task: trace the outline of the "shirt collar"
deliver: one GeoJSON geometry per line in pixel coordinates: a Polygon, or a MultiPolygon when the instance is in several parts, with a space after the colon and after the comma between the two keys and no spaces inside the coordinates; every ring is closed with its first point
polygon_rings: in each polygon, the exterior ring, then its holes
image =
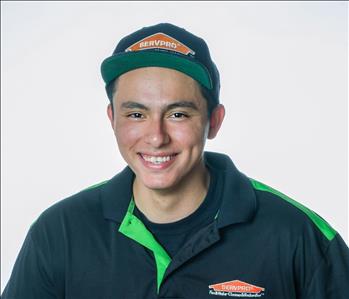
{"type": "Polygon", "coordinates": [[[130,168],[126,167],[121,172],[116,175],[105,184],[101,188],[101,193],[102,207],[105,220],[106,219],[112,220],[121,223],[127,211],[132,195],[132,186],[134,178],[134,174],[130,168]]]}
{"type": "MultiPolygon", "coordinates": [[[[229,157],[225,155],[211,152],[205,152],[204,156],[205,162],[210,167],[222,174],[223,184],[223,189],[221,193],[222,198],[222,202],[217,219],[218,228],[237,223],[246,222],[253,218],[257,207],[255,193],[249,179],[237,169],[229,157]]],[[[121,223],[125,215],[132,196],[132,186],[134,178],[134,174],[130,168],[127,167],[101,187],[101,196],[104,218],[121,223]]]]}
{"type": "Polygon", "coordinates": [[[247,222],[252,219],[256,211],[257,204],[256,197],[253,187],[248,177],[247,177],[237,169],[231,159],[226,155],[209,152],[205,152],[205,161],[209,166],[209,167],[214,169],[222,175],[223,185],[221,194],[222,198],[221,203],[222,203],[218,214],[217,221],[218,228],[237,223],[247,222]]]}

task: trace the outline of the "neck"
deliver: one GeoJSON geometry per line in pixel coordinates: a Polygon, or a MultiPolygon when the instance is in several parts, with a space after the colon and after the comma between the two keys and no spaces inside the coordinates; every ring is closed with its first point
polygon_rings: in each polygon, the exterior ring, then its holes
{"type": "Polygon", "coordinates": [[[136,178],[133,185],[133,189],[134,199],[137,207],[151,222],[158,223],[169,223],[181,220],[194,212],[202,203],[207,193],[210,179],[208,171],[202,162],[198,167],[194,174],[189,174],[188,178],[182,179],[181,183],[173,188],[164,190],[156,190],[150,189],[139,183],[136,178]]]}

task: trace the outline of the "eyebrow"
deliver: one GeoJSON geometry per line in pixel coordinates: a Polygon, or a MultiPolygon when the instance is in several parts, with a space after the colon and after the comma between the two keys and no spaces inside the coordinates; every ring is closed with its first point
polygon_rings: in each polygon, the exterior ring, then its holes
{"type": "MultiPolygon", "coordinates": [[[[178,108],[189,108],[194,110],[198,110],[198,108],[195,103],[194,103],[190,101],[180,101],[167,105],[165,109],[166,111],[178,108]]],[[[121,104],[121,108],[126,109],[137,109],[146,110],[146,111],[150,110],[148,107],[140,103],[132,101],[127,101],[121,104]]]]}
{"type": "Polygon", "coordinates": [[[188,101],[181,101],[168,105],[166,110],[169,110],[177,108],[189,108],[194,110],[198,110],[198,108],[195,104],[195,103],[188,101]]]}
{"type": "Polygon", "coordinates": [[[144,105],[137,102],[132,101],[128,101],[126,102],[125,102],[121,104],[121,108],[126,109],[134,109],[149,110],[149,108],[144,105]]]}

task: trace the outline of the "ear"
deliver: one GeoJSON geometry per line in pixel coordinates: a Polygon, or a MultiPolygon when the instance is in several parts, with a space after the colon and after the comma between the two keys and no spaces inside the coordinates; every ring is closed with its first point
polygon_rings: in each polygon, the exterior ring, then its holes
{"type": "Polygon", "coordinates": [[[225,109],[223,105],[221,104],[219,104],[212,112],[210,117],[209,126],[208,139],[212,139],[215,138],[220,128],[224,118],[225,114],[225,109]]]}
{"type": "Polygon", "coordinates": [[[114,117],[113,108],[111,104],[109,104],[107,108],[107,114],[111,124],[112,128],[114,128],[114,117]]]}

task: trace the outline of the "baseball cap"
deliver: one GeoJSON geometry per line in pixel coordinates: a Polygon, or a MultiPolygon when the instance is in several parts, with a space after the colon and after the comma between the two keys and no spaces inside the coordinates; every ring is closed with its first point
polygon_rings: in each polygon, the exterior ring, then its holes
{"type": "Polygon", "coordinates": [[[173,69],[181,72],[191,77],[203,86],[209,95],[211,101],[218,103],[219,99],[220,82],[218,69],[212,60],[206,42],[201,38],[191,33],[184,29],[168,23],[161,23],[156,25],[145,27],[126,36],[119,41],[112,55],[104,60],[101,65],[101,73],[106,86],[115,79],[126,72],[139,68],[155,66],[173,69]]]}

